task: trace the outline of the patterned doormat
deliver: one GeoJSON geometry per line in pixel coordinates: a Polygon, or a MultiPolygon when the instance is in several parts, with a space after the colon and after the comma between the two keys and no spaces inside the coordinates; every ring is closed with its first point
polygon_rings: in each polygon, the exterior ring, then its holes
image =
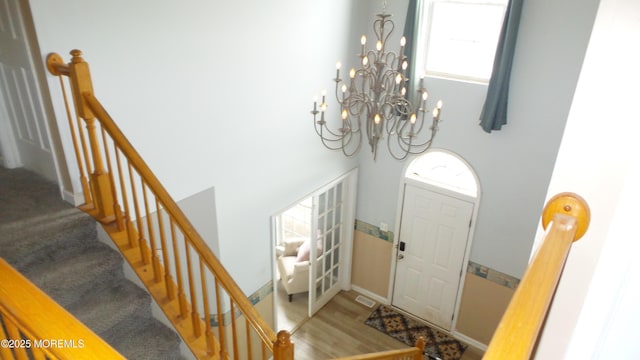
{"type": "Polygon", "coordinates": [[[425,359],[440,360],[459,360],[462,356],[467,346],[455,339],[420,322],[407,317],[384,305],[380,305],[368,318],[364,323],[410,346],[414,346],[416,340],[419,336],[423,336],[426,340],[425,355],[425,359]]]}

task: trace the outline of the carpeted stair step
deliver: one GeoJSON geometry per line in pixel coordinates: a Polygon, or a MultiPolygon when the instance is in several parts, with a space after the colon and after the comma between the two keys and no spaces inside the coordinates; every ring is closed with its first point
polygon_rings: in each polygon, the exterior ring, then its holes
{"type": "Polygon", "coordinates": [[[178,335],[155,319],[147,317],[133,317],[129,321],[120,323],[115,327],[100,335],[106,341],[128,359],[137,359],[144,360],[161,359],[166,360],[181,359],[179,348],[180,341],[178,335]]]}
{"type": "Polygon", "coordinates": [[[62,260],[79,254],[97,242],[95,220],[85,213],[74,208],[62,210],[48,216],[31,218],[0,226],[0,255],[20,271],[24,270],[39,263],[62,260]]]}
{"type": "Polygon", "coordinates": [[[49,181],[30,171],[21,168],[15,169],[6,169],[0,166],[0,205],[0,224],[10,223],[37,216],[42,216],[73,207],[61,198],[59,187],[54,183],[49,181]]]}
{"type": "Polygon", "coordinates": [[[66,307],[92,292],[96,292],[114,285],[119,281],[124,281],[122,265],[123,260],[119,254],[104,244],[97,242],[78,255],[61,261],[40,263],[25,270],[24,275],[62,306],[66,307]]]}
{"type": "Polygon", "coordinates": [[[134,317],[151,317],[151,310],[150,306],[151,300],[150,296],[136,285],[129,281],[121,281],[113,286],[104,288],[80,299],[66,308],[71,313],[100,336],[123,321],[129,321],[134,317]]]}
{"type": "Polygon", "coordinates": [[[0,257],[4,258],[52,298],[129,359],[180,359],[180,341],[176,333],[151,316],[150,295],[136,285],[124,278],[121,255],[108,246],[98,241],[95,220],[61,199],[58,186],[29,171],[22,169],[5,169],[0,166],[0,257]]]}

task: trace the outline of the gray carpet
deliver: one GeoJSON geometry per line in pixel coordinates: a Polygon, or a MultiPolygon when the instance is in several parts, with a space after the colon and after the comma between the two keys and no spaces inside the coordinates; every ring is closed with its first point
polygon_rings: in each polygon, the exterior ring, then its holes
{"type": "Polygon", "coordinates": [[[57,185],[48,181],[29,171],[22,169],[5,169],[0,166],[0,256],[21,272],[56,301],[110,344],[128,359],[180,359],[178,336],[151,316],[150,296],[123,276],[122,261],[120,254],[97,240],[95,220],[62,200],[57,185]]]}

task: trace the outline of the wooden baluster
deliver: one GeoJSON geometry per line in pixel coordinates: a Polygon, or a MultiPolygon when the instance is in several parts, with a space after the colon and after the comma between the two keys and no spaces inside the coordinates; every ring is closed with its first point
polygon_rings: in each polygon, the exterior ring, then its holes
{"type": "MultiPolygon", "coordinates": [[[[23,339],[17,326],[12,319],[8,317],[4,317],[3,319],[8,335],[9,336],[2,339],[12,339],[14,340],[23,339]]],[[[25,348],[17,346],[13,348],[13,354],[17,360],[29,360],[28,355],[25,348]]]]}
{"type": "MultiPolygon", "coordinates": [[[[118,230],[124,230],[124,224],[122,212],[120,208],[114,175],[108,143],[112,142],[108,138],[105,129],[101,126],[102,141],[104,149],[105,157],[107,164],[107,171],[109,176],[110,190],[113,197],[113,211],[115,215],[116,223],[118,230]]],[[[117,148],[115,143],[113,148],[117,148]]],[[[117,174],[120,176],[120,173],[117,174]]]]}
{"type": "Polygon", "coordinates": [[[64,83],[63,75],[69,76],[69,68],[63,61],[61,56],[56,53],[52,53],[47,56],[46,62],[47,68],[51,74],[57,76],[59,80],[69,127],[71,134],[72,142],[74,150],[76,156],[76,160],[80,176],[80,181],[86,206],[90,207],[92,204],[91,192],[89,186],[87,178],[87,173],[84,167],[78,142],[78,132],[74,124],[70,106],[66,87],[64,83]]]}
{"type": "Polygon", "coordinates": [[[91,175],[91,181],[94,192],[95,207],[97,211],[96,217],[104,222],[111,221],[114,215],[113,208],[113,194],[111,194],[111,186],[109,178],[102,159],[96,127],[96,118],[84,100],[84,93],[94,94],[88,65],[82,57],[82,52],[78,50],[71,50],[72,59],[69,68],[69,74],[77,115],[84,119],[86,126],[94,169],[91,175]]]}
{"type": "Polygon", "coordinates": [[[43,350],[40,348],[33,348],[32,346],[31,350],[34,360],[47,360],[47,357],[43,350]]]}
{"type": "Polygon", "coordinates": [[[223,360],[227,358],[225,329],[224,328],[224,316],[221,301],[222,296],[221,296],[218,278],[214,275],[216,299],[216,304],[218,324],[218,334],[220,346],[220,355],[223,360]]]}
{"type": "Polygon", "coordinates": [[[205,333],[207,349],[207,353],[212,356],[216,351],[215,347],[215,343],[212,330],[211,321],[211,315],[209,307],[209,302],[204,263],[203,262],[201,257],[199,260],[199,266],[201,282],[201,287],[203,298],[203,303],[205,322],[205,333]]]}
{"type": "Polygon", "coordinates": [[[293,360],[294,352],[294,346],[290,338],[290,334],[287,330],[282,330],[278,332],[276,341],[274,343],[273,350],[273,354],[274,360],[293,360]]]}
{"type": "MultiPolygon", "coordinates": [[[[86,176],[89,180],[93,171],[93,167],[91,162],[91,158],[88,145],[87,146],[86,132],[86,128],[83,127],[83,123],[81,118],[76,115],[76,122],[78,130],[78,134],[82,148],[82,156],[84,160],[86,169],[86,176]]],[[[91,181],[89,181],[88,186],[88,192],[86,196],[90,198],[91,200],[86,209],[95,209],[96,205],[95,202],[95,190],[91,181]]]]}
{"type": "MultiPolygon", "coordinates": [[[[14,359],[13,355],[9,347],[4,346],[0,346],[0,358],[3,359],[8,359],[6,360],[14,359]]],[[[4,328],[2,325],[5,321],[4,313],[3,315],[1,311],[0,314],[0,340],[9,339],[9,338],[5,332],[4,328]]]]}
{"type": "Polygon", "coordinates": [[[166,244],[165,231],[163,224],[162,213],[162,208],[157,198],[156,199],[156,204],[159,234],[160,234],[160,241],[164,266],[164,275],[165,287],[167,294],[169,300],[173,300],[175,296],[174,290],[171,284],[173,283],[170,270],[170,265],[167,246],[166,244]]]}
{"type": "Polygon", "coordinates": [[[227,348],[225,332],[224,325],[224,317],[222,311],[222,303],[220,293],[220,284],[218,283],[218,279],[216,276],[215,280],[216,288],[216,310],[218,313],[217,317],[218,319],[218,337],[220,341],[220,356],[223,360],[227,358],[227,348]]]}
{"type": "Polygon", "coordinates": [[[147,233],[150,246],[152,266],[154,278],[154,282],[158,283],[162,281],[162,268],[158,257],[156,252],[157,248],[155,238],[155,232],[153,231],[153,227],[151,213],[149,207],[149,203],[147,193],[148,192],[146,183],[145,183],[144,179],[141,179],[142,184],[142,188],[145,210],[145,214],[147,221],[147,233]]]}
{"type": "MultiPolygon", "coordinates": [[[[267,354],[267,350],[268,350],[266,345],[263,341],[262,344],[262,360],[266,360],[268,358],[267,354]]],[[[274,350],[274,355],[273,359],[276,360],[278,359],[275,356],[275,348],[274,350]]]]}
{"type": "Polygon", "coordinates": [[[195,286],[194,284],[191,257],[188,241],[185,236],[185,251],[187,263],[187,268],[189,287],[190,292],[191,308],[192,329],[195,337],[199,338],[201,335],[200,319],[197,310],[197,299],[195,293],[195,286]]]}
{"type": "Polygon", "coordinates": [[[175,224],[172,217],[169,218],[170,222],[171,234],[174,257],[176,277],[177,277],[178,297],[179,304],[181,317],[186,318],[188,315],[188,308],[184,288],[182,272],[180,262],[179,251],[176,237],[175,228],[175,224]]]}
{"type": "Polygon", "coordinates": [[[234,355],[234,359],[237,360],[239,359],[238,348],[237,330],[236,323],[235,308],[233,299],[230,299],[230,312],[231,316],[232,332],[232,343],[234,355]]]}
{"type": "Polygon", "coordinates": [[[414,360],[422,360],[423,358],[423,354],[426,346],[426,342],[424,337],[422,336],[420,336],[416,341],[414,346],[418,348],[420,350],[419,353],[414,356],[414,360]]]}
{"type": "Polygon", "coordinates": [[[245,317],[245,328],[247,347],[247,359],[253,359],[252,351],[251,336],[251,326],[246,316],[245,317]]]}
{"type": "Polygon", "coordinates": [[[120,191],[123,199],[124,215],[124,230],[126,230],[128,241],[131,248],[136,248],[138,245],[138,240],[136,236],[134,236],[133,225],[131,222],[131,216],[128,197],[127,193],[128,193],[125,185],[124,174],[122,170],[121,157],[119,148],[115,145],[115,151],[116,165],[118,170],[119,178],[120,191]]]}
{"type": "Polygon", "coordinates": [[[148,249],[144,235],[143,229],[142,218],[140,208],[140,204],[138,198],[138,193],[135,180],[134,179],[135,174],[132,166],[130,162],[128,162],[128,166],[130,183],[133,200],[134,209],[136,217],[137,237],[137,241],[139,245],[141,258],[144,264],[147,265],[151,262],[151,258],[148,249]]]}

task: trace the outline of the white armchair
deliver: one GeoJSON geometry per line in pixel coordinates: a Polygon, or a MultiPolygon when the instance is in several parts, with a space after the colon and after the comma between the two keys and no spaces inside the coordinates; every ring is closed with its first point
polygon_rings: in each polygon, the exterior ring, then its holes
{"type": "Polygon", "coordinates": [[[308,238],[292,238],[285,240],[283,244],[278,249],[278,255],[277,262],[278,270],[283,286],[289,297],[290,303],[294,294],[306,292],[309,290],[309,269],[308,252],[303,249],[300,249],[304,242],[308,238]]]}

